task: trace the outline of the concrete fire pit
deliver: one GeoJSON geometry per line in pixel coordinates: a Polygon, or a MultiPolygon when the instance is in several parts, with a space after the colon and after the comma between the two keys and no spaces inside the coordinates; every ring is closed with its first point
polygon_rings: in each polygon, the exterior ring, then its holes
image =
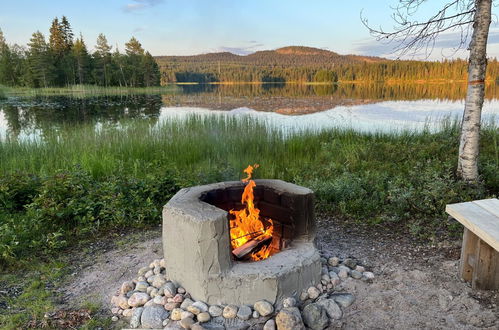
{"type": "Polygon", "coordinates": [[[236,261],[231,253],[229,231],[228,210],[239,207],[244,186],[243,182],[225,182],[182,189],[165,205],[163,212],[163,244],[167,273],[170,280],[183,287],[196,299],[212,304],[251,304],[264,299],[274,304],[289,296],[297,296],[305,289],[320,282],[321,270],[320,256],[314,244],[316,232],[314,213],[314,196],[312,190],[279,180],[255,180],[255,204],[260,210],[260,215],[272,218],[276,228],[272,246],[278,251],[268,259],[252,262],[236,261]]]}

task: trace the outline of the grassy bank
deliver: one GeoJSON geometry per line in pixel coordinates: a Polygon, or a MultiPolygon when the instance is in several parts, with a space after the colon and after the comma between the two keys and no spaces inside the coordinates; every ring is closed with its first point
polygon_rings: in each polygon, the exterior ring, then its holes
{"type": "Polygon", "coordinates": [[[72,240],[115,228],[142,227],[161,223],[161,206],[181,187],[225,180],[239,180],[244,166],[255,163],[261,164],[255,177],[284,179],[316,190],[318,209],[332,215],[366,224],[405,224],[414,234],[429,235],[453,229],[444,213],[445,203],[492,196],[499,191],[498,129],[491,127],[483,129],[480,165],[484,183],[479,187],[468,187],[454,177],[457,154],[458,128],[450,123],[437,133],[362,134],[346,130],[331,130],[317,133],[303,132],[287,138],[278,130],[266,128],[263,123],[251,118],[198,117],[194,116],[183,122],[165,122],[158,127],[144,122],[125,123],[120,126],[105,126],[97,129],[92,125],[63,127],[56,131],[45,132],[42,140],[21,142],[12,140],[0,143],[0,257],[3,266],[35,257],[34,251],[49,253],[68,246],[72,240]]]}
{"type": "MultiPolygon", "coordinates": [[[[139,94],[155,94],[176,92],[179,91],[179,87],[172,84],[172,85],[149,87],[126,87],[112,86],[108,87],[93,85],[73,85],[65,87],[30,88],[24,87],[3,87],[3,94],[7,96],[48,96],[63,95],[75,97],[95,96],[104,95],[116,95],[139,94]]],[[[2,90],[0,87],[0,99],[2,94],[2,90]]]]}

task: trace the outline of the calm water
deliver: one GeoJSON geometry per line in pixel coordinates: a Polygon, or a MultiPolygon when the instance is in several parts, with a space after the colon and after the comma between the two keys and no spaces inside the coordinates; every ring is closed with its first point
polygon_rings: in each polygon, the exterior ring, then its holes
{"type": "MultiPolygon", "coordinates": [[[[173,94],[157,95],[106,96],[83,98],[57,96],[51,97],[10,98],[0,102],[0,140],[9,136],[23,139],[42,136],[44,131],[85,123],[99,125],[103,123],[118,123],[123,120],[147,120],[153,123],[160,123],[166,120],[184,120],[192,115],[205,116],[252,116],[260,119],[269,125],[290,132],[308,129],[318,130],[332,127],[349,128],[362,131],[383,131],[437,129],[443,120],[460,120],[464,107],[464,102],[460,96],[465,94],[465,86],[457,84],[449,85],[417,85],[391,86],[373,85],[312,86],[284,85],[183,86],[181,92],[173,94]]],[[[495,85],[488,87],[483,113],[483,122],[499,124],[499,101],[495,85]]]]}

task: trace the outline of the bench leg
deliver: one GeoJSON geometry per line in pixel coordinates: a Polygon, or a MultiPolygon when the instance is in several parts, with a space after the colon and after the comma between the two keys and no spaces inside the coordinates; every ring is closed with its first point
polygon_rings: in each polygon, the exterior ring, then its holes
{"type": "Polygon", "coordinates": [[[472,281],[475,266],[476,254],[476,249],[479,238],[472,232],[466,228],[464,228],[460,262],[459,272],[462,279],[469,282],[472,281]]]}
{"type": "Polygon", "coordinates": [[[489,290],[494,290],[499,289],[499,252],[490,246],[485,242],[479,239],[476,245],[476,265],[473,272],[472,279],[472,286],[474,289],[489,290]]]}

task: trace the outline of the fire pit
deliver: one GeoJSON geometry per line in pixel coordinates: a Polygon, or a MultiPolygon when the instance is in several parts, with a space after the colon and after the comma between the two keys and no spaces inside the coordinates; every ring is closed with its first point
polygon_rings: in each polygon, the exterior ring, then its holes
{"type": "Polygon", "coordinates": [[[296,296],[309,287],[320,282],[321,268],[320,257],[314,243],[316,232],[314,213],[314,196],[312,190],[279,180],[251,180],[251,170],[249,166],[245,171],[249,177],[241,182],[224,182],[182,189],[165,205],[163,213],[163,243],[167,274],[170,279],[186,289],[195,299],[204,301],[210,304],[251,304],[263,299],[273,303],[278,303],[285,297],[296,296]]]}

